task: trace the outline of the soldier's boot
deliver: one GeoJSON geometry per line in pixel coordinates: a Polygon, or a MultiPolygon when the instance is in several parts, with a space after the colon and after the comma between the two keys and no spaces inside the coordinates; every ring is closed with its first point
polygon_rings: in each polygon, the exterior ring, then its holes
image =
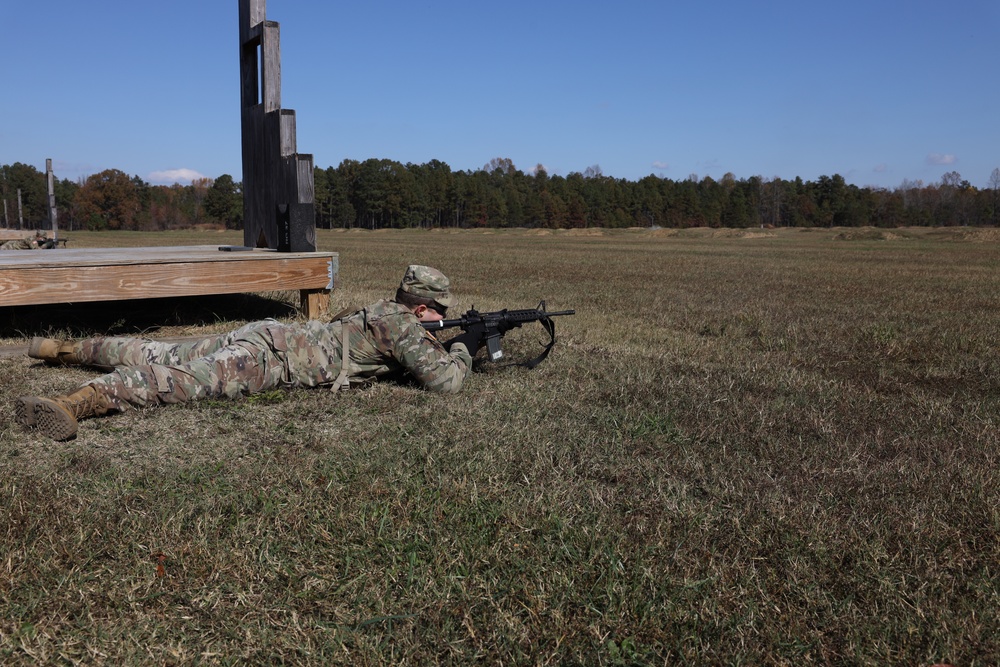
{"type": "Polygon", "coordinates": [[[74,341],[37,337],[33,337],[29,344],[28,353],[29,357],[42,360],[51,365],[67,365],[83,363],[79,355],[80,349],[80,344],[74,341]]]}
{"type": "Polygon", "coordinates": [[[114,405],[106,394],[92,385],[87,385],[69,395],[50,398],[29,396],[19,398],[15,406],[15,416],[18,423],[27,428],[36,428],[51,439],[59,441],[71,439],[77,434],[79,420],[90,417],[101,416],[114,409],[114,405]]]}

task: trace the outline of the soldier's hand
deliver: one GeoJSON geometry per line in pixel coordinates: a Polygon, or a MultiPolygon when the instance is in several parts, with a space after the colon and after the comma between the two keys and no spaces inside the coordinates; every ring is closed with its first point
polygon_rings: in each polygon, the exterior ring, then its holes
{"type": "Polygon", "coordinates": [[[470,326],[457,336],[453,338],[446,344],[446,348],[450,351],[452,345],[456,343],[463,343],[473,357],[479,349],[485,345],[487,332],[485,324],[477,323],[470,326]]]}

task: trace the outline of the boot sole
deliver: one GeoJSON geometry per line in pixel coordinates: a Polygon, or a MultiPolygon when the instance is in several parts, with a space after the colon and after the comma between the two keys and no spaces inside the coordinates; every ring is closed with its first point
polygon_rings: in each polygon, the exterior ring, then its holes
{"type": "Polygon", "coordinates": [[[35,408],[38,402],[37,397],[26,397],[19,397],[15,405],[15,419],[17,423],[26,428],[34,428],[36,424],[35,415],[35,408]]]}
{"type": "Polygon", "coordinates": [[[58,441],[68,440],[76,436],[78,429],[78,422],[72,415],[53,400],[39,397],[25,397],[18,400],[18,406],[16,410],[19,423],[32,428],[36,428],[49,438],[58,441]],[[33,407],[30,418],[28,407],[33,407]]]}

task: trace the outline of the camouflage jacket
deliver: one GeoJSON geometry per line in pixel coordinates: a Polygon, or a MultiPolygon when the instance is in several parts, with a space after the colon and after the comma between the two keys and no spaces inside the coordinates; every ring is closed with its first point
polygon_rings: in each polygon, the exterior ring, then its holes
{"type": "Polygon", "coordinates": [[[36,249],[38,248],[37,244],[33,243],[33,237],[29,237],[24,239],[17,239],[9,240],[1,244],[0,245],[0,249],[5,250],[21,250],[36,249]]]}
{"type": "Polygon", "coordinates": [[[332,384],[340,372],[342,364],[342,341],[347,335],[349,355],[349,380],[353,384],[387,376],[409,374],[427,390],[446,393],[458,393],[472,368],[472,357],[464,345],[455,343],[449,351],[421,325],[417,317],[405,307],[392,301],[382,300],[346,317],[331,323],[311,321],[304,324],[270,327],[275,349],[280,353],[284,352],[289,381],[294,385],[309,386],[332,384]]]}

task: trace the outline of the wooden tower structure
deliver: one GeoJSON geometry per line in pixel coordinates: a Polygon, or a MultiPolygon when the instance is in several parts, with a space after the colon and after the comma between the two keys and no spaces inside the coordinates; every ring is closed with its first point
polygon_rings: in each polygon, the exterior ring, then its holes
{"type": "Polygon", "coordinates": [[[297,153],[295,111],[281,108],[280,32],[278,23],[266,20],[266,0],[239,0],[242,150],[244,213],[244,242],[246,246],[271,248],[280,251],[303,252],[315,250],[315,211],[312,155],[297,153]]]}

